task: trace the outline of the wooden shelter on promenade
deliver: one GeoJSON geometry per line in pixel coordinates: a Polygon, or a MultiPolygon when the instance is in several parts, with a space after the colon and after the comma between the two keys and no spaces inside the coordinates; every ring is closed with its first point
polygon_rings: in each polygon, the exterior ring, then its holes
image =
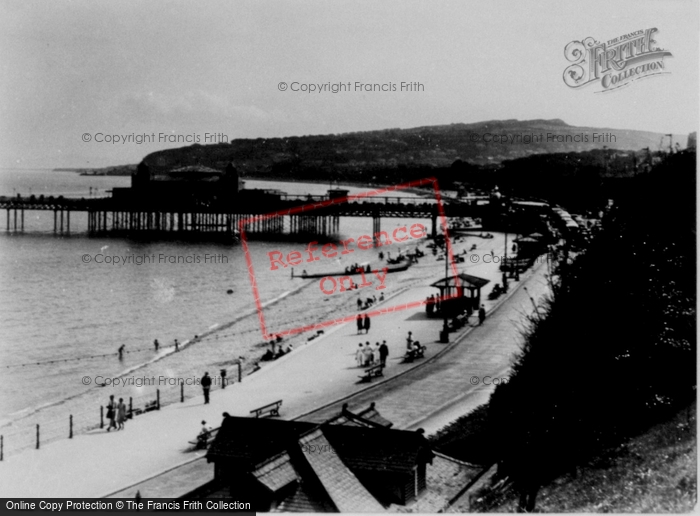
{"type": "Polygon", "coordinates": [[[490,282],[489,280],[464,273],[461,273],[456,276],[451,276],[439,280],[430,285],[439,289],[439,303],[437,303],[433,312],[436,316],[443,317],[456,317],[464,313],[470,314],[474,310],[478,310],[481,298],[481,288],[490,282]]]}

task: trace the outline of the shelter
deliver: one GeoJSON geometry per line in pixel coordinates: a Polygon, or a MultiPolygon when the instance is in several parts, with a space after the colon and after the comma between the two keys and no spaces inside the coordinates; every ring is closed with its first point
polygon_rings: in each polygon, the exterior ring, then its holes
{"type": "Polygon", "coordinates": [[[463,273],[436,281],[430,286],[438,288],[440,292],[439,299],[440,299],[439,308],[435,313],[443,317],[455,317],[466,311],[468,313],[479,308],[481,296],[481,288],[490,282],[489,280],[463,273]]]}

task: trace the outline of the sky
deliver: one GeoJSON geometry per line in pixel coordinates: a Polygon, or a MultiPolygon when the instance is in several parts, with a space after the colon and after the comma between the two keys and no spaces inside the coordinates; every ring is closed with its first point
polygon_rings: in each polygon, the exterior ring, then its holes
{"type": "Polygon", "coordinates": [[[699,101],[698,67],[699,9],[695,0],[571,1],[496,1],[400,0],[198,1],[0,0],[0,168],[92,167],[136,163],[152,151],[184,145],[163,141],[171,135],[194,138],[253,138],[336,133],[506,119],[562,119],[570,125],[643,130],[679,135],[697,130],[699,101]],[[657,45],[673,54],[665,60],[669,74],[641,80],[615,92],[595,94],[596,88],[571,89],[561,79],[568,63],[563,52],[568,43],[588,37],[601,41],[655,27],[657,45]],[[355,82],[375,84],[421,83],[422,91],[354,91],[355,82]],[[349,83],[352,91],[311,93],[290,90],[301,84],[349,83]],[[110,143],[110,135],[132,136],[132,142],[110,143]],[[144,133],[156,141],[137,144],[135,138],[144,133]]]}

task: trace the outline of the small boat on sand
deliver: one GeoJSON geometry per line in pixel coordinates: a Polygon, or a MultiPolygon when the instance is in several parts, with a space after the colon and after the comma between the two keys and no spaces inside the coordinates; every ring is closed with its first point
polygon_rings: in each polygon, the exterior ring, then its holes
{"type": "MultiPolygon", "coordinates": [[[[294,269],[292,269],[292,278],[310,279],[327,277],[332,276],[352,276],[361,274],[357,269],[351,272],[341,271],[309,274],[303,271],[301,275],[294,275],[294,269]]],[[[388,273],[402,272],[408,269],[411,265],[410,260],[406,260],[405,263],[397,265],[391,265],[384,267],[380,267],[380,270],[386,268],[388,273]]],[[[357,268],[362,268],[365,274],[371,273],[371,269],[367,270],[368,266],[361,265],[357,268]]]]}

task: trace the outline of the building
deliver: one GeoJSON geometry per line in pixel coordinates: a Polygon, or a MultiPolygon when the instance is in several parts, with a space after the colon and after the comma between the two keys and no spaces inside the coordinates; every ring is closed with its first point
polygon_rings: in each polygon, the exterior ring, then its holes
{"type": "Polygon", "coordinates": [[[426,466],[432,462],[434,455],[422,431],[396,430],[372,407],[354,414],[345,407],[339,415],[321,424],[308,422],[226,416],[208,452],[206,461],[214,463],[214,480],[188,496],[207,498],[233,498],[250,502],[256,511],[312,512],[382,512],[391,506],[403,506],[417,500],[426,490],[426,466]]]}
{"type": "Polygon", "coordinates": [[[132,177],[131,188],[113,188],[112,197],[116,202],[123,201],[132,203],[147,202],[149,206],[165,204],[184,206],[200,204],[208,204],[229,203],[236,200],[243,189],[243,182],[233,164],[229,163],[223,171],[201,166],[187,166],[165,171],[159,170],[154,173],[146,163],[141,161],[132,177]]]}

